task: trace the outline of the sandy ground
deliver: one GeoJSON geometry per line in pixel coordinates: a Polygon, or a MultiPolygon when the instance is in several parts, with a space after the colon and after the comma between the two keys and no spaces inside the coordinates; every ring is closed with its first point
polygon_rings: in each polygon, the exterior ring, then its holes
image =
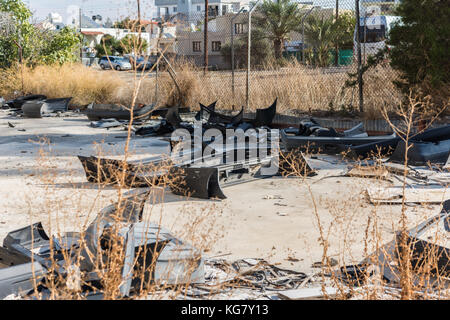
{"type": "MultiPolygon", "coordinates": [[[[335,157],[325,156],[310,161],[314,168],[318,169],[319,175],[305,180],[297,178],[272,178],[225,188],[228,199],[221,201],[190,200],[174,195],[168,190],[155,190],[156,197],[146,202],[145,219],[161,224],[177,235],[205,250],[207,256],[222,256],[227,259],[246,258],[263,258],[284,267],[308,273],[316,271],[311,264],[322,260],[323,248],[320,241],[320,228],[328,242],[327,254],[343,264],[357,263],[363,258],[365,249],[369,254],[375,247],[391,241],[398,226],[401,209],[399,205],[372,205],[366,198],[365,189],[369,186],[390,185],[390,182],[371,179],[341,177],[348,165],[335,157]],[[375,224],[379,233],[376,237],[372,232],[375,224]],[[380,242],[370,241],[363,240],[377,238],[380,242]]],[[[67,231],[80,231],[104,207],[117,199],[117,190],[113,187],[99,188],[94,184],[87,183],[77,155],[95,155],[101,150],[104,155],[120,155],[123,151],[126,133],[123,129],[90,129],[88,119],[81,115],[35,119],[25,119],[9,116],[7,111],[1,110],[0,118],[0,242],[8,232],[41,220],[47,232],[51,234],[67,231]],[[8,121],[16,127],[11,128],[8,121]]],[[[134,155],[153,155],[168,151],[167,143],[158,139],[135,137],[130,147],[134,155]]],[[[407,206],[408,224],[414,225],[439,212],[440,206],[407,206]]]]}

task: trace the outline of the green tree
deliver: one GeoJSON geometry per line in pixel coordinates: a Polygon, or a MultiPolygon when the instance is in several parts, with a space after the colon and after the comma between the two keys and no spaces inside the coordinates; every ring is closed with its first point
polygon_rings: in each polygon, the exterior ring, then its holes
{"type": "Polygon", "coordinates": [[[345,12],[340,14],[338,18],[334,23],[334,43],[338,45],[339,47],[344,49],[353,48],[354,34],[356,22],[355,14],[349,12],[345,12]]]}
{"type": "Polygon", "coordinates": [[[0,35],[0,66],[7,67],[11,65],[14,61],[18,61],[21,55],[25,60],[34,54],[32,44],[35,37],[35,28],[30,24],[29,20],[32,15],[31,11],[29,10],[21,0],[0,0],[0,12],[9,13],[12,24],[10,27],[10,33],[0,35]]]}
{"type": "Polygon", "coordinates": [[[79,51],[78,52],[81,41],[81,38],[74,28],[66,27],[57,32],[52,32],[51,38],[46,41],[42,50],[40,54],[40,61],[46,64],[50,64],[57,63],[62,64],[68,62],[73,62],[78,60],[79,51]]]}
{"type": "Polygon", "coordinates": [[[309,57],[311,63],[320,67],[324,67],[328,65],[330,61],[330,50],[335,44],[336,35],[335,34],[335,24],[331,16],[327,18],[322,15],[312,15],[307,18],[304,31],[306,43],[311,46],[310,50],[306,53],[309,57]]]}
{"type": "MultiPolygon", "coordinates": [[[[322,67],[328,66],[331,62],[331,55],[330,50],[336,47],[343,48],[353,48],[353,37],[356,21],[355,17],[350,13],[343,13],[336,19],[331,15],[327,17],[323,14],[313,14],[307,18],[305,25],[305,42],[312,47],[307,52],[310,62],[315,65],[322,67]]],[[[296,29],[300,32],[302,30],[296,29]]]]}
{"type": "Polygon", "coordinates": [[[118,49],[116,50],[122,54],[133,53],[135,52],[140,53],[144,51],[148,48],[148,44],[146,40],[141,38],[140,41],[137,35],[128,35],[122,39],[118,42],[120,48],[116,48],[118,49]]]}
{"type": "Polygon", "coordinates": [[[254,17],[254,24],[266,38],[273,42],[274,54],[276,59],[282,58],[282,53],[284,42],[289,39],[289,33],[297,28],[302,15],[302,11],[297,3],[290,0],[278,0],[274,1],[268,0],[264,0],[262,4],[257,8],[254,17]]]}
{"type": "Polygon", "coordinates": [[[416,88],[427,96],[432,90],[439,90],[442,95],[443,101],[448,104],[449,96],[450,53],[449,49],[450,33],[450,8],[448,0],[403,0],[397,8],[395,14],[401,16],[401,22],[396,22],[390,32],[388,43],[391,47],[390,54],[392,68],[401,71],[401,80],[395,83],[407,93],[412,88],[416,88]]]}
{"type": "Polygon", "coordinates": [[[99,57],[107,55],[112,55],[116,54],[116,50],[119,46],[119,45],[114,37],[110,35],[106,35],[104,36],[103,36],[100,42],[100,43],[95,46],[95,50],[97,51],[97,56],[99,57]]]}

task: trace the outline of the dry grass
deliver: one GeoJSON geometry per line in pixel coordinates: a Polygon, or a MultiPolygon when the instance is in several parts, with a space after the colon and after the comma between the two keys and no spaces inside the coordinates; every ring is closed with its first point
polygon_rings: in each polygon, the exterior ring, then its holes
{"type": "MultiPolygon", "coordinates": [[[[319,111],[337,111],[357,109],[358,105],[357,89],[343,89],[345,82],[348,78],[346,72],[341,70],[337,73],[330,69],[311,69],[295,64],[291,64],[279,70],[269,70],[255,71],[251,72],[250,109],[253,110],[269,106],[275,98],[279,97],[279,112],[287,114],[291,113],[319,111]]],[[[186,105],[197,108],[198,102],[208,104],[218,100],[218,107],[222,109],[231,109],[234,104],[236,110],[246,103],[246,71],[237,71],[235,77],[235,95],[233,99],[231,71],[208,72],[205,76],[201,70],[186,64],[177,65],[177,79],[182,92],[179,93],[172,79],[166,74],[161,74],[158,100],[160,104],[173,105],[186,105]]],[[[364,116],[368,118],[380,118],[382,108],[398,105],[401,101],[401,96],[392,83],[396,76],[395,72],[391,68],[379,66],[365,75],[365,106],[367,111],[364,116]]],[[[138,100],[151,100],[154,92],[154,81],[147,81],[138,100]]],[[[353,71],[354,67],[350,66],[347,71],[353,71]]]]}
{"type": "MultiPolygon", "coordinates": [[[[38,66],[32,69],[24,66],[23,75],[23,93],[43,94],[50,98],[73,97],[72,104],[79,105],[84,105],[92,102],[103,103],[121,102],[121,89],[126,85],[123,80],[112,73],[101,73],[93,69],[87,68],[79,64],[67,64],[60,66],[38,66]]],[[[0,94],[8,98],[14,96],[14,92],[22,92],[21,72],[20,68],[13,68],[8,70],[0,70],[0,77],[3,79],[0,88],[0,94]]]]}
{"type": "MultiPolygon", "coordinates": [[[[279,100],[279,112],[286,114],[320,111],[339,112],[346,112],[358,109],[358,95],[357,88],[343,89],[345,82],[348,78],[346,72],[354,72],[355,66],[336,72],[331,69],[310,69],[295,63],[290,63],[286,67],[277,70],[269,69],[251,72],[250,109],[253,110],[269,106],[277,96],[279,100]]],[[[178,87],[167,72],[160,72],[158,84],[158,96],[155,100],[155,78],[145,77],[136,98],[137,103],[149,104],[157,100],[157,105],[198,107],[198,103],[208,104],[218,100],[218,109],[239,109],[246,101],[246,71],[236,71],[235,80],[235,98],[232,93],[232,80],[230,71],[209,72],[205,75],[202,70],[186,62],[181,62],[174,65],[178,87]]],[[[98,103],[121,103],[127,105],[131,104],[133,95],[133,79],[127,74],[114,71],[102,72],[75,64],[61,66],[39,66],[33,69],[24,68],[24,93],[44,94],[51,98],[72,96],[74,105],[84,105],[94,101],[98,103]]],[[[401,95],[392,83],[397,74],[388,66],[379,66],[365,74],[364,98],[366,111],[364,118],[381,118],[381,110],[385,108],[390,109],[401,103],[401,95]]],[[[0,71],[0,95],[7,97],[13,96],[15,91],[21,92],[21,68],[0,71]]]]}

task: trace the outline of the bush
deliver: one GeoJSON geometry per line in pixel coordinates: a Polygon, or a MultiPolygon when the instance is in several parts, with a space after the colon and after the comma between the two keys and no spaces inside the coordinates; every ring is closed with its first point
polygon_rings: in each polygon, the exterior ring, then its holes
{"type": "Polygon", "coordinates": [[[440,105],[449,103],[449,91],[450,57],[449,53],[450,25],[450,8],[446,0],[403,0],[396,10],[396,14],[401,16],[401,22],[396,23],[390,33],[390,38],[388,44],[392,46],[390,55],[392,68],[401,71],[401,80],[396,83],[406,94],[412,89],[423,95],[433,95],[433,100],[440,105]]]}
{"type": "Polygon", "coordinates": [[[15,21],[10,29],[8,33],[0,34],[0,67],[10,67],[21,58],[29,65],[46,64],[73,62],[79,58],[76,52],[80,44],[80,38],[75,29],[66,27],[58,32],[54,31],[41,30],[34,27],[29,21],[32,15],[31,12],[21,0],[0,0],[0,10],[9,14],[12,21],[15,21]]]}

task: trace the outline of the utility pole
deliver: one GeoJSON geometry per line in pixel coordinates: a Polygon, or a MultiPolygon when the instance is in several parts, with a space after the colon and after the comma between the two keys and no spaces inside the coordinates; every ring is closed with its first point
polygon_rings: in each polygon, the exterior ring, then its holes
{"type": "MultiPolygon", "coordinates": [[[[82,35],[82,30],[81,32],[82,24],[82,10],[80,6],[79,13],[79,22],[80,34],[82,35]]],[[[80,48],[80,60],[82,64],[83,61],[82,60],[83,44],[84,37],[82,36],[82,40],[80,48]]]]}
{"type": "Polygon", "coordinates": [[[204,73],[206,73],[208,69],[208,12],[209,10],[208,9],[209,5],[208,0],[205,0],[205,11],[204,30],[204,73]]]}
{"type": "Polygon", "coordinates": [[[248,14],[248,40],[247,45],[248,49],[247,54],[247,59],[246,90],[246,111],[250,110],[249,109],[250,101],[250,80],[251,58],[251,24],[252,24],[251,20],[252,14],[261,0],[257,0],[249,11],[248,14]]]}
{"type": "Polygon", "coordinates": [[[360,28],[360,19],[359,4],[359,0],[355,0],[355,7],[356,21],[357,33],[356,31],[357,37],[357,66],[358,76],[359,98],[359,111],[362,112],[364,111],[363,102],[363,82],[362,71],[361,50],[360,28]]]}
{"type": "Polygon", "coordinates": [[[234,72],[235,68],[234,53],[234,32],[235,34],[234,25],[234,21],[238,16],[244,9],[244,7],[242,7],[238,12],[238,13],[233,16],[230,23],[231,27],[230,33],[231,35],[231,60],[232,80],[232,93],[233,103],[232,107],[234,112],[235,92],[235,76],[234,72]]]}
{"type": "Polygon", "coordinates": [[[138,19],[138,52],[140,55],[141,51],[141,19],[140,2],[140,0],[137,0],[138,19]]]}
{"type": "MultiPolygon", "coordinates": [[[[337,67],[339,63],[339,49],[338,44],[336,41],[335,50],[335,66],[337,67]]],[[[336,23],[338,22],[339,14],[339,0],[336,0],[336,6],[335,19],[336,23]]]]}

